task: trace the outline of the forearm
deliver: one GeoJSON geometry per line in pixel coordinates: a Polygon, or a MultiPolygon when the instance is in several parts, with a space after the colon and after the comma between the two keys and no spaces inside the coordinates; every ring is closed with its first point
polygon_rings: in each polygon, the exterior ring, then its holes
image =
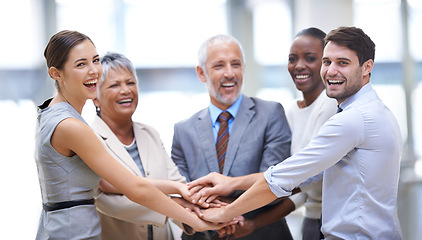
{"type": "Polygon", "coordinates": [[[260,173],[256,173],[242,176],[236,177],[232,177],[230,181],[230,186],[232,186],[233,190],[247,190],[253,185],[261,178],[263,177],[263,173],[262,172],[260,173]]]}
{"type": "MultiPolygon", "coordinates": [[[[180,182],[173,181],[158,179],[156,179],[144,178],[153,184],[158,189],[165,194],[182,194],[183,189],[186,185],[180,182]]],[[[99,186],[102,191],[108,194],[123,194],[119,190],[109,183],[103,179],[100,180],[99,186]]]]}
{"type": "Polygon", "coordinates": [[[102,178],[99,184],[99,188],[100,188],[102,192],[109,194],[122,194],[119,190],[112,185],[110,183],[103,179],[102,178]]]}
{"type": "MultiPolygon", "coordinates": [[[[161,214],[165,215],[182,222],[195,226],[198,219],[195,215],[188,212],[182,207],[168,197],[145,178],[133,175],[126,170],[123,166],[113,159],[108,159],[105,157],[101,159],[109,160],[106,165],[100,165],[98,171],[104,179],[121,191],[130,200],[146,207],[161,214]],[[113,171],[107,171],[102,167],[107,166],[107,169],[113,169],[113,171]]],[[[178,193],[174,184],[184,185],[185,184],[168,181],[160,180],[151,180],[157,182],[157,185],[160,186],[165,193],[178,193]],[[172,186],[165,187],[165,182],[167,182],[172,186]]]]}
{"type": "Polygon", "coordinates": [[[138,224],[153,224],[159,226],[164,226],[166,220],[166,216],[158,213],[146,207],[134,202],[130,200],[124,195],[110,194],[106,194],[103,192],[98,194],[95,198],[96,198],[95,203],[97,210],[107,215],[124,221],[133,223],[138,224]]]}
{"type": "MultiPolygon", "coordinates": [[[[277,198],[271,191],[263,175],[261,174],[253,177],[258,178],[253,185],[244,193],[237,199],[233,203],[228,205],[225,209],[224,214],[224,219],[230,219],[236,216],[241,215],[248,212],[263,206],[273,201],[277,198]]],[[[245,185],[239,185],[242,186],[247,186],[245,185]]],[[[246,181],[242,183],[247,183],[246,181]]]]}
{"type": "Polygon", "coordinates": [[[136,194],[129,197],[131,200],[151,209],[152,210],[167,216],[176,220],[187,224],[193,227],[198,220],[197,216],[188,212],[181,206],[166,196],[157,188],[148,182],[141,187],[139,187],[141,191],[135,191],[140,194],[136,194]]]}
{"type": "Polygon", "coordinates": [[[295,206],[293,202],[288,198],[286,198],[282,200],[277,204],[270,207],[263,212],[252,219],[251,220],[254,224],[254,230],[258,229],[271,224],[285,217],[293,211],[295,210],[295,206]]]}
{"type": "Polygon", "coordinates": [[[152,210],[182,222],[188,224],[198,231],[203,231],[207,229],[216,229],[221,228],[220,225],[216,226],[200,220],[197,215],[187,211],[164,194],[150,182],[144,178],[136,176],[127,170],[108,153],[95,134],[83,128],[81,131],[71,131],[76,133],[75,135],[80,136],[82,133],[88,135],[81,140],[79,136],[74,139],[70,139],[72,150],[80,156],[91,169],[123,193],[127,198],[152,210]]]}
{"type": "Polygon", "coordinates": [[[158,179],[151,179],[149,178],[145,180],[147,180],[152,183],[155,187],[165,194],[178,194],[182,195],[182,196],[186,194],[187,189],[186,185],[180,182],[166,180],[158,179]]]}

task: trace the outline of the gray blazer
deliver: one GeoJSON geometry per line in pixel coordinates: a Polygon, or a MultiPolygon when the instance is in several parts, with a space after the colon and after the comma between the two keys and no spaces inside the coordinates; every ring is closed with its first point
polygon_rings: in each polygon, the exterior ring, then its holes
{"type": "MultiPolygon", "coordinates": [[[[278,163],[290,156],[290,149],[291,135],[283,107],[280,103],[243,96],[239,109],[232,126],[224,167],[224,175],[235,177],[265,171],[269,167],[278,163]]],[[[219,172],[211,120],[208,108],[198,112],[188,119],[175,124],[173,142],[171,155],[173,160],[176,164],[182,174],[186,177],[187,181],[191,181],[206,175],[211,172],[219,172]]]]}
{"type": "MultiPolygon", "coordinates": [[[[265,171],[269,167],[278,163],[290,156],[291,133],[282,104],[244,96],[233,123],[227,150],[223,174],[234,177],[265,171]]],[[[171,156],[173,160],[187,180],[191,181],[206,175],[211,172],[219,172],[217,156],[216,152],[211,120],[208,108],[198,112],[188,119],[175,124],[171,156]]],[[[264,239],[268,240],[293,239],[284,218],[272,224],[259,229],[242,239],[264,239]]],[[[263,209],[259,209],[245,215],[247,218],[260,213],[263,209]]],[[[237,192],[232,196],[237,196],[242,192],[237,192]]]]}

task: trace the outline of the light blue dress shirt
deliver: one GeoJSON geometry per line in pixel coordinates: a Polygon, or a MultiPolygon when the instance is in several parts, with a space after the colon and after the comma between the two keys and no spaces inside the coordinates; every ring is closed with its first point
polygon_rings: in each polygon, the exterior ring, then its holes
{"type": "Polygon", "coordinates": [[[402,150],[402,142],[401,135],[397,121],[391,112],[379,98],[369,82],[356,93],[341,103],[342,112],[334,115],[321,127],[318,133],[305,148],[279,164],[268,169],[264,174],[272,192],[279,197],[290,195],[292,189],[311,177],[323,172],[322,231],[326,239],[403,239],[397,214],[397,199],[400,161],[402,150]]]}
{"type": "MultiPolygon", "coordinates": [[[[210,104],[209,109],[211,120],[213,124],[214,143],[215,141],[216,143],[219,128],[220,126],[220,122],[218,121],[217,120],[219,116],[223,111],[211,103],[210,104]]],[[[241,102],[243,98],[243,95],[239,95],[241,96],[225,111],[228,111],[232,116],[232,117],[228,122],[229,134],[231,133],[232,125],[239,108],[241,102]]]]}

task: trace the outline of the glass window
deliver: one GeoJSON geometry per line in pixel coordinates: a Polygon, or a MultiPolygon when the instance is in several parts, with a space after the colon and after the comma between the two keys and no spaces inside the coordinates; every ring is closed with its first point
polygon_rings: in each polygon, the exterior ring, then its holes
{"type": "Polygon", "coordinates": [[[92,0],[88,1],[84,0],[74,0],[70,1],[64,0],[56,0],[57,24],[57,31],[66,30],[76,30],[89,36],[96,46],[97,50],[100,55],[115,48],[116,43],[115,41],[116,37],[115,29],[117,28],[114,16],[114,8],[112,0],[92,0]]]}
{"type": "Polygon", "coordinates": [[[413,58],[417,61],[422,61],[422,49],[420,46],[420,44],[422,40],[422,31],[420,31],[420,29],[422,25],[422,1],[418,0],[408,0],[409,8],[409,14],[408,18],[409,26],[409,40],[410,54],[411,52],[413,58]]]}
{"type": "Polygon", "coordinates": [[[255,57],[258,63],[264,65],[285,65],[287,62],[292,34],[292,27],[290,7],[288,5],[285,1],[269,1],[257,5],[253,8],[254,26],[255,57]]]}
{"type": "Polygon", "coordinates": [[[177,1],[171,0],[166,0],[154,1],[148,0],[144,1],[126,0],[126,13],[125,17],[126,37],[127,35],[126,44],[127,56],[133,60],[134,64],[140,67],[173,67],[194,66],[197,62],[197,52],[200,45],[204,40],[214,35],[227,33],[226,14],[225,0],[181,0],[177,1]]]}
{"type": "Polygon", "coordinates": [[[400,34],[401,30],[400,7],[400,0],[374,0],[370,1],[364,0],[354,0],[354,25],[364,30],[376,44],[376,54],[375,58],[377,63],[384,62],[396,62],[400,61],[402,52],[402,35],[400,34]]]}
{"type": "Polygon", "coordinates": [[[43,58],[42,52],[43,47],[43,28],[42,21],[43,17],[40,11],[40,5],[30,0],[15,0],[13,1],[2,1],[0,9],[0,17],[2,36],[0,40],[0,51],[2,55],[0,59],[0,69],[24,69],[37,67],[43,58]]]}

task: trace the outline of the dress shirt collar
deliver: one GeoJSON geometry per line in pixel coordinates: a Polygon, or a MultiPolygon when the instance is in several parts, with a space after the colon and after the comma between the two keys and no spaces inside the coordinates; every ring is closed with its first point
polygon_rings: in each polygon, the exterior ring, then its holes
{"type": "Polygon", "coordinates": [[[369,83],[368,83],[361,87],[361,88],[358,92],[354,94],[345,100],[339,105],[343,110],[347,107],[357,99],[358,99],[363,95],[368,92],[372,91],[373,89],[371,84],[369,83]]]}
{"type": "MultiPolygon", "coordinates": [[[[210,103],[209,107],[210,117],[211,115],[211,120],[213,124],[214,127],[219,115],[224,111],[220,109],[214,105],[215,104],[210,103]]],[[[232,115],[233,121],[239,109],[240,104],[243,98],[243,95],[239,95],[241,96],[235,101],[235,103],[230,106],[226,111],[227,111],[232,115]]]]}

